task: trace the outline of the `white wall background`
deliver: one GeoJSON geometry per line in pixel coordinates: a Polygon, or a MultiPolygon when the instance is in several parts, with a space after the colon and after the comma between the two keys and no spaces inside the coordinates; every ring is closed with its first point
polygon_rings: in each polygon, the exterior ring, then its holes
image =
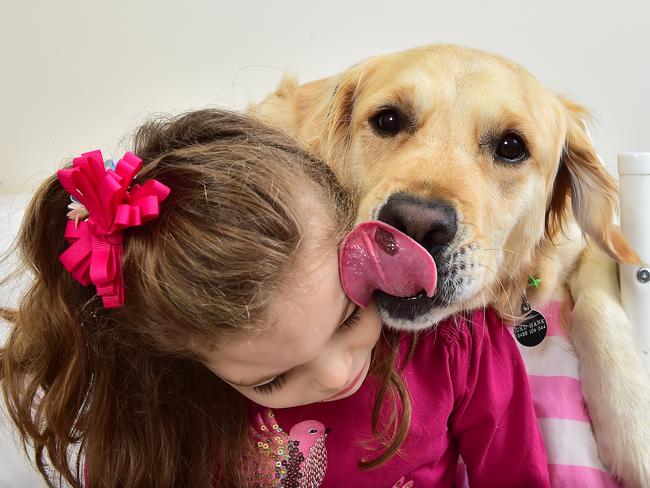
{"type": "MultiPolygon", "coordinates": [[[[375,0],[314,2],[300,1],[118,0],[98,2],[91,0],[26,1],[0,0],[0,193],[27,193],[64,160],[89,149],[102,148],[107,155],[121,156],[126,135],[149,114],[217,105],[238,109],[270,92],[287,69],[305,81],[333,74],[368,56],[435,42],[458,43],[496,52],[518,61],[551,88],[590,107],[598,121],[591,132],[608,168],[614,172],[616,152],[650,150],[650,0],[589,1],[549,0],[530,3],[523,0],[473,1],[466,0],[390,1],[375,0]]],[[[0,427],[0,487],[42,486],[28,472],[0,427]]]]}
{"type": "Polygon", "coordinates": [[[0,193],[26,192],[58,167],[64,159],[97,147],[121,157],[121,138],[149,114],[212,105],[241,108],[249,101],[258,100],[273,89],[285,69],[293,72],[305,81],[333,74],[366,57],[428,43],[441,42],[458,43],[500,53],[524,65],[548,86],[591,107],[598,121],[592,133],[608,167],[613,168],[617,151],[650,150],[650,4],[649,0],[589,1],[483,1],[453,0],[439,1],[380,0],[311,2],[305,1],[135,0],[94,1],[90,0],[26,1],[0,0],[0,182],[0,193]]]}

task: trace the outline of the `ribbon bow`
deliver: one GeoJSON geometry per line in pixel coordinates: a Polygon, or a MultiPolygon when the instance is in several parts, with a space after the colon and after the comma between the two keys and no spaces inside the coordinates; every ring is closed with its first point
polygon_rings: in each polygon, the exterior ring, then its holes
{"type": "Polygon", "coordinates": [[[136,184],[129,192],[128,188],[142,166],[142,160],[128,151],[118,162],[114,170],[105,168],[101,151],[94,150],[74,159],[72,168],[59,170],[56,174],[63,187],[87,209],[88,220],[78,223],[70,219],[66,227],[65,236],[70,245],[58,258],[76,280],[85,286],[93,282],[106,308],[115,308],[124,305],[124,290],[122,276],[123,230],[128,227],[139,226],[159,216],[159,204],[170,194],[170,188],[155,180],[149,180],[141,186],[136,184]]]}

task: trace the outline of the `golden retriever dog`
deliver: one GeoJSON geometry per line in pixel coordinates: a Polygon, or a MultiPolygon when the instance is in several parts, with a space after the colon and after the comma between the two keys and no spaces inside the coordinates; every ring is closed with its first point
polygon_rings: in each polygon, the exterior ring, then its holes
{"type": "Polygon", "coordinates": [[[581,363],[581,382],[602,461],[629,487],[650,486],[650,389],[648,377],[634,347],[631,326],[619,303],[615,262],[637,262],[637,256],[613,222],[618,199],[616,184],[600,162],[585,130],[586,109],[547,90],[521,66],[495,55],[457,46],[437,45],[371,58],[338,75],[301,85],[286,76],[275,93],[251,110],[271,124],[278,125],[331,165],[343,183],[359,197],[359,220],[380,219],[410,234],[432,254],[438,266],[438,286],[435,295],[398,298],[377,294],[377,304],[387,326],[413,331],[429,328],[450,315],[478,307],[493,306],[507,323],[515,323],[520,318],[524,299],[537,308],[551,300],[567,303],[563,324],[581,363]],[[529,275],[542,278],[539,288],[528,287],[529,275]]]}

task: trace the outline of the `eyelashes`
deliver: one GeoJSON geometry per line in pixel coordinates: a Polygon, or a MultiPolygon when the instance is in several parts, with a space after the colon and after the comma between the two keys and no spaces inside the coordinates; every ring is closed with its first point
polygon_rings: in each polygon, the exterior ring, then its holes
{"type": "Polygon", "coordinates": [[[267,383],[253,387],[256,392],[263,395],[268,395],[272,393],[276,390],[280,388],[286,383],[286,379],[285,374],[281,374],[275,378],[271,381],[267,383]]]}
{"type": "MultiPolygon", "coordinates": [[[[262,395],[269,395],[284,386],[286,382],[286,373],[283,373],[267,383],[252,387],[256,392],[262,395]]],[[[358,306],[355,309],[346,319],[341,325],[340,328],[345,327],[352,328],[359,322],[361,310],[358,306]]]]}
{"type": "Polygon", "coordinates": [[[350,327],[350,328],[357,324],[360,318],[360,314],[361,310],[359,306],[356,306],[355,310],[353,312],[341,325],[341,326],[350,327]]]}

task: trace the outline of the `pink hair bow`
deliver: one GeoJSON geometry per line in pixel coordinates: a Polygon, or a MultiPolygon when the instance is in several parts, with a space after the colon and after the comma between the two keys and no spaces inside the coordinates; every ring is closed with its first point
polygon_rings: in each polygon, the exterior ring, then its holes
{"type": "Polygon", "coordinates": [[[136,184],[129,192],[128,188],[142,166],[142,160],[128,151],[117,164],[114,170],[105,168],[101,151],[94,150],[74,159],[72,168],[59,170],[57,176],[63,187],[87,209],[88,220],[78,223],[71,219],[66,226],[65,237],[70,245],[60,256],[60,260],[73,277],[84,286],[93,282],[107,309],[124,305],[124,289],[122,277],[122,260],[124,228],[138,226],[159,216],[159,204],[170,194],[170,188],[155,180],[149,180],[141,186],[136,184]]]}

